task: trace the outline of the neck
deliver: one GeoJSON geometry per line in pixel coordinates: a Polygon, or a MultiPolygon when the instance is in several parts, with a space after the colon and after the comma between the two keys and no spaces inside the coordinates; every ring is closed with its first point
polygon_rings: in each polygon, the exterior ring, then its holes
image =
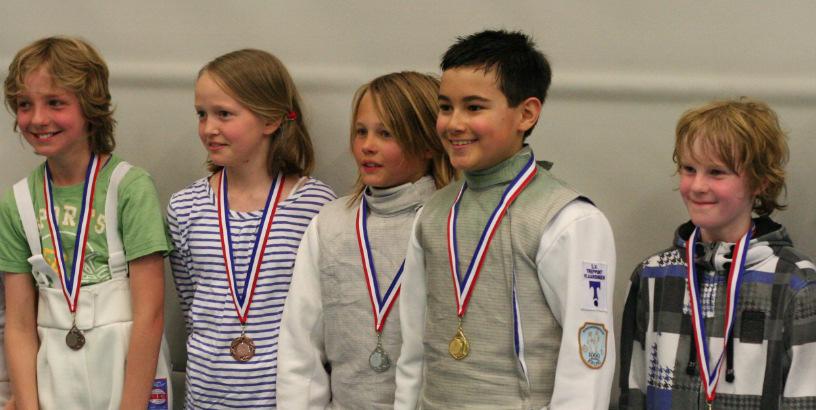
{"type": "Polygon", "coordinates": [[[268,189],[269,185],[272,183],[273,177],[269,175],[264,163],[264,167],[236,167],[232,166],[223,168],[228,172],[228,183],[230,189],[246,190],[250,190],[261,187],[261,188],[268,189]]]}
{"type": "MultiPolygon", "coordinates": [[[[85,181],[86,173],[91,156],[90,152],[85,153],[80,153],[69,158],[65,156],[59,157],[48,158],[47,162],[51,175],[52,181],[55,186],[68,186],[78,184],[85,181]]],[[[103,161],[108,156],[100,155],[100,161],[103,161]]]]}
{"type": "Polygon", "coordinates": [[[751,228],[752,220],[750,219],[744,221],[738,225],[727,230],[709,230],[702,228],[700,230],[700,236],[702,241],[708,243],[720,242],[729,243],[737,243],[746,233],[751,228]]]}

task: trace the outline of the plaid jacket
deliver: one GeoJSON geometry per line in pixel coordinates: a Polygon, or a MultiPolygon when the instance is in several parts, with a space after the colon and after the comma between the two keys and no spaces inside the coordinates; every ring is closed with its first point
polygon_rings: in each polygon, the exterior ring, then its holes
{"type": "MultiPolygon", "coordinates": [[[[756,232],[750,243],[735,318],[731,352],[723,357],[733,371],[733,380],[727,381],[724,363],[713,405],[713,409],[816,409],[816,267],[810,259],[795,250],[784,228],[766,217],[755,219],[756,232]]],[[[705,408],[706,402],[696,361],[693,342],[687,281],[686,241],[695,227],[689,222],[678,228],[674,246],[645,260],[634,270],[624,312],[621,340],[620,409],[690,409],[705,408]]],[[[723,350],[723,335],[726,283],[733,244],[720,243],[706,244],[698,243],[695,252],[695,263],[702,276],[701,301],[710,352],[709,362],[712,367],[723,350]]]]}

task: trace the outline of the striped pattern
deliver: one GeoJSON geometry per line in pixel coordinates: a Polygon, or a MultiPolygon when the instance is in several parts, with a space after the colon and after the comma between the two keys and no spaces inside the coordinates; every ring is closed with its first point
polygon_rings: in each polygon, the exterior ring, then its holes
{"type": "MultiPolygon", "coordinates": [[[[277,341],[281,316],[290,281],[298,245],[309,223],[323,205],[336,198],[331,189],[320,181],[309,179],[294,193],[279,203],[266,247],[251,311],[247,323],[247,333],[256,343],[256,355],[248,362],[238,362],[229,355],[230,342],[242,332],[229,290],[220,243],[215,195],[205,177],[172,196],[168,210],[168,223],[175,249],[170,258],[177,290],[187,329],[187,392],[185,401],[187,408],[274,408],[276,403],[275,383],[277,370],[277,341]]],[[[231,211],[229,215],[236,278],[239,284],[244,282],[262,212],[239,212],[231,211]]]]}

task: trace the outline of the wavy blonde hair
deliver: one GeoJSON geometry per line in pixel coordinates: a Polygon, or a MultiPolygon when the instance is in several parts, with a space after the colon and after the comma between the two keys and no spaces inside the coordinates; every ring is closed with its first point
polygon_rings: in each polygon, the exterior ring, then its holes
{"type": "MultiPolygon", "coordinates": [[[[353,99],[350,126],[350,146],[356,135],[356,120],[362,98],[369,92],[373,100],[377,116],[394,137],[405,155],[420,158],[430,151],[431,155],[428,172],[433,178],[437,188],[445,187],[457,175],[457,171],[451,164],[448,156],[436,131],[436,120],[439,108],[438,100],[439,80],[433,76],[410,71],[403,71],[380,76],[358,88],[353,99]]],[[[359,174],[349,204],[355,204],[365,188],[359,174]]]]}
{"type": "Polygon", "coordinates": [[[109,70],[104,60],[94,47],[82,38],[58,36],[37,40],[20,50],[9,65],[8,75],[4,82],[4,90],[5,104],[15,117],[13,129],[18,130],[16,114],[18,108],[17,98],[25,89],[25,77],[42,67],[46,68],[55,85],[72,93],[78,98],[82,113],[88,125],[89,143],[91,151],[97,154],[109,154],[115,149],[114,133],[116,122],[113,117],[113,110],[108,82],[109,78],[109,70]]]}
{"type": "Polygon", "coordinates": [[[789,158],[789,151],[786,134],[781,128],[776,114],[766,103],[743,97],[738,100],[714,101],[685,112],[678,121],[673,159],[679,170],[685,157],[697,160],[701,152],[696,152],[693,148],[699,140],[704,154],[720,160],[733,172],[742,173],[746,176],[751,191],[759,191],[754,200],[753,210],[759,215],[769,215],[775,210],[787,207],[778,201],[779,196],[786,188],[785,180],[786,174],[785,167],[789,158]]]}

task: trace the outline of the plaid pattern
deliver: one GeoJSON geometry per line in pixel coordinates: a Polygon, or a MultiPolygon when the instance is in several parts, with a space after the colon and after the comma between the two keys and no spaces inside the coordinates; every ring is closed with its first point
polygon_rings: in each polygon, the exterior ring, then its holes
{"type": "MultiPolygon", "coordinates": [[[[805,358],[816,356],[816,269],[808,258],[794,250],[784,228],[765,217],[755,219],[757,232],[747,252],[746,270],[741,288],[734,327],[734,382],[726,381],[724,363],[713,409],[816,409],[816,365],[805,358]]],[[[688,223],[678,229],[674,246],[647,259],[635,269],[625,307],[621,340],[621,386],[620,409],[705,409],[706,403],[697,366],[691,376],[686,369],[694,350],[686,278],[685,242],[694,226],[688,223]]],[[[723,333],[727,268],[733,244],[714,243],[695,249],[695,264],[702,273],[702,301],[712,366],[723,350],[723,333]]]]}

